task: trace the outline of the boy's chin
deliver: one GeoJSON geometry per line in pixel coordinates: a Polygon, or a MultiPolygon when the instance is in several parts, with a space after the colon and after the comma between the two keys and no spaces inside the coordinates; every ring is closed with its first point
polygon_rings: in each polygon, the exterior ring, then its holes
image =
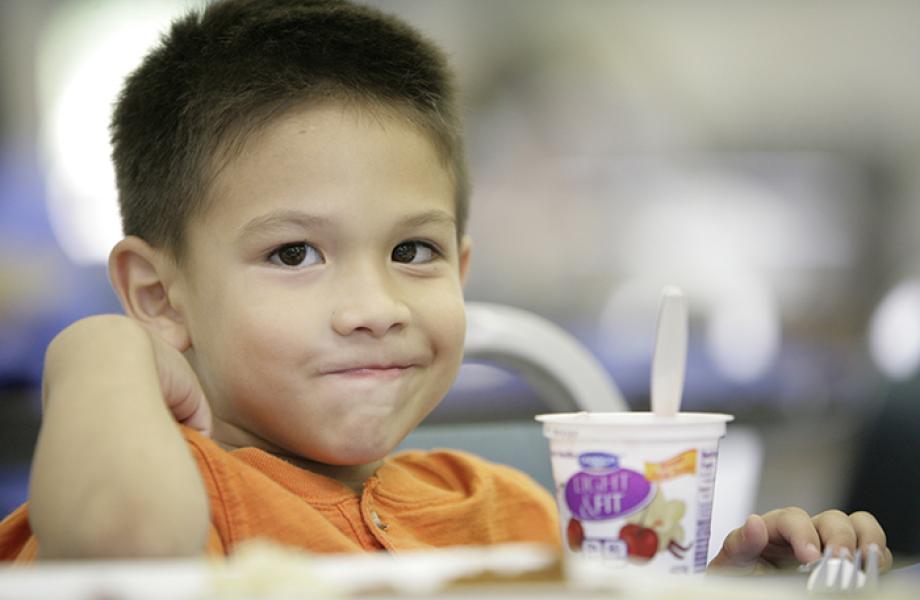
{"type": "Polygon", "coordinates": [[[393,449],[392,447],[387,450],[381,449],[364,449],[360,451],[349,451],[324,453],[321,459],[316,461],[332,466],[339,466],[344,467],[365,465],[379,462],[388,456],[393,449]]]}
{"type": "Polygon", "coordinates": [[[361,439],[352,439],[323,449],[319,452],[313,452],[313,459],[329,465],[340,466],[358,466],[378,462],[390,455],[402,440],[404,436],[396,439],[381,439],[377,440],[361,439]]]}

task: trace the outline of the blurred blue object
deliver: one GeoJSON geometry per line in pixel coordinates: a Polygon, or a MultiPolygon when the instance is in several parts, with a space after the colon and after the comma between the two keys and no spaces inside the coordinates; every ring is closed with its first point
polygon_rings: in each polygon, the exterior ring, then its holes
{"type": "Polygon", "coordinates": [[[29,470],[29,465],[27,464],[0,465],[0,519],[9,514],[27,500],[28,489],[29,470]]]}
{"type": "Polygon", "coordinates": [[[96,313],[119,311],[118,304],[108,282],[105,268],[101,265],[76,265],[69,260],[59,247],[47,215],[43,177],[36,163],[32,148],[0,147],[0,389],[40,386],[43,357],[46,346],[57,332],[81,317],[96,313]]]}
{"type": "MultiPolygon", "coordinates": [[[[11,243],[25,243],[44,244],[48,242],[55,243],[53,234],[45,207],[45,193],[43,177],[33,158],[35,150],[28,148],[6,146],[0,148],[0,241],[3,245],[0,250],[11,243]]],[[[4,255],[4,259],[12,258],[4,255]]]]}

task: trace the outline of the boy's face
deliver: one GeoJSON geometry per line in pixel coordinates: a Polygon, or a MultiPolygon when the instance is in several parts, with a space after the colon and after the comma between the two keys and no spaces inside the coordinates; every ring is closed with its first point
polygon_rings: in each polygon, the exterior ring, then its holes
{"type": "Polygon", "coordinates": [[[354,465],[376,461],[393,449],[443,397],[455,378],[462,358],[465,324],[462,289],[468,254],[468,242],[459,248],[454,221],[454,184],[425,135],[395,117],[330,106],[297,111],[274,122],[220,172],[212,188],[212,207],[189,225],[188,259],[169,295],[187,328],[192,345],[187,354],[200,379],[215,414],[214,438],[233,446],[254,445],[329,464],[354,465]]]}

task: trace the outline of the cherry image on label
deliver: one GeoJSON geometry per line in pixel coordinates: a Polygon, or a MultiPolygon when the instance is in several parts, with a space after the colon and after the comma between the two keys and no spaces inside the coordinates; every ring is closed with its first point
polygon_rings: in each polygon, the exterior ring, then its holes
{"type": "Polygon", "coordinates": [[[569,548],[574,552],[579,552],[581,550],[584,539],[584,530],[582,524],[577,519],[571,518],[567,526],[566,536],[569,548]]]}
{"type": "Polygon", "coordinates": [[[620,531],[619,538],[626,543],[628,556],[641,562],[649,561],[657,553],[659,544],[658,537],[654,530],[631,523],[622,527],[620,531]]]}

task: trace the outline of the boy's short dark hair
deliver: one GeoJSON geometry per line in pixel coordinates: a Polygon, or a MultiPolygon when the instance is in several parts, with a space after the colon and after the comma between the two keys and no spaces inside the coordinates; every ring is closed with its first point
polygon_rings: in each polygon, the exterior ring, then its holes
{"type": "Polygon", "coordinates": [[[182,261],[187,221],[206,209],[209,185],[224,163],[238,154],[248,137],[291,109],[332,101],[350,104],[369,110],[395,111],[428,135],[455,181],[455,199],[458,237],[465,231],[469,188],[453,81],[445,57],[438,48],[405,23],[374,9],[337,0],[220,0],[173,23],[170,32],[127,79],[115,108],[110,131],[124,234],[138,236],[182,261]]]}

